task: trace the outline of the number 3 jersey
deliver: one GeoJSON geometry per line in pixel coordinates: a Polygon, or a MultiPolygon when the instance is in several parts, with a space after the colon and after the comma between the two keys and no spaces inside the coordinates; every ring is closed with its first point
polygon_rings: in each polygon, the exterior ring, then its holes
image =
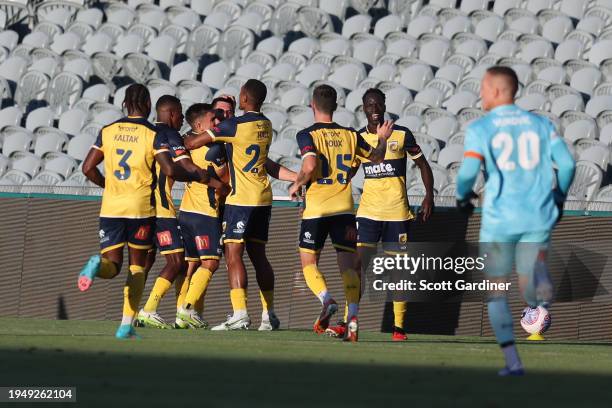
{"type": "MultiPolygon", "coordinates": [[[[387,146],[384,160],[379,164],[375,164],[366,159],[362,159],[365,178],[363,187],[363,191],[356,216],[378,221],[403,221],[415,218],[409,206],[406,190],[406,176],[407,156],[414,160],[422,156],[422,152],[410,130],[402,126],[394,125],[392,133],[387,141],[387,146]]],[[[358,132],[370,145],[376,146],[378,142],[378,136],[368,132],[367,128],[363,128],[358,132]]]]}
{"type": "Polygon", "coordinates": [[[226,205],[247,206],[272,206],[272,193],[265,166],[269,147],[272,141],[273,132],[271,123],[262,113],[254,112],[246,112],[243,116],[228,119],[220,123],[217,127],[207,130],[213,141],[224,142],[228,159],[232,191],[226,200],[226,205]]]}
{"type": "Polygon", "coordinates": [[[126,117],[103,128],[93,146],[104,154],[104,163],[105,185],[102,201],[100,216],[111,218],[146,218],[155,216],[155,177],[154,170],[155,162],[154,155],[170,151],[167,143],[157,132],[155,127],[142,117],[126,117]]]}
{"type": "Polygon", "coordinates": [[[514,105],[504,105],[491,110],[489,114],[469,125],[466,131],[464,147],[465,151],[464,156],[477,158],[484,162],[486,177],[482,224],[482,229],[492,233],[515,234],[548,230],[555,224],[557,214],[553,198],[553,188],[554,178],[551,146],[556,143],[563,143],[552,124],[548,119],[523,110],[514,105]]]}
{"type": "Polygon", "coordinates": [[[307,185],[307,190],[305,198],[305,207],[302,218],[309,219],[342,214],[354,214],[354,205],[349,177],[352,165],[356,157],[369,157],[373,148],[352,128],[347,128],[332,122],[333,123],[317,123],[301,131],[296,135],[302,158],[313,155],[317,157],[317,166],[311,180],[307,185]]]}

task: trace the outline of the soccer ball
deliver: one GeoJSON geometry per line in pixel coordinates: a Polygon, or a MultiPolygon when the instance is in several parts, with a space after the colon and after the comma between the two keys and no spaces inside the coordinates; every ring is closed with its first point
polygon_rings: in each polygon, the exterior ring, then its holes
{"type": "Polygon", "coordinates": [[[527,307],[523,310],[520,322],[522,327],[527,333],[532,334],[542,334],[548,330],[551,324],[551,318],[550,314],[547,309],[542,306],[539,306],[535,308],[527,307]]]}

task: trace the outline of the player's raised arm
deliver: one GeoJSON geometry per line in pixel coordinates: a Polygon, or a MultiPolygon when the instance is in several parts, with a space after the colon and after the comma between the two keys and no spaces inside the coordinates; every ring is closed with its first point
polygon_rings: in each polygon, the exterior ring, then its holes
{"type": "Polygon", "coordinates": [[[391,134],[392,134],[394,121],[386,121],[383,123],[378,125],[377,128],[378,143],[376,147],[372,149],[369,155],[368,159],[374,163],[378,164],[383,161],[386,153],[387,141],[391,134]]]}
{"type": "Polygon", "coordinates": [[[298,193],[303,185],[306,185],[312,178],[317,166],[317,149],[311,134],[305,131],[302,131],[297,134],[296,138],[302,157],[302,166],[293,184],[289,189],[289,194],[290,198],[297,198],[298,193]]]}
{"type": "Polygon", "coordinates": [[[267,173],[274,178],[284,181],[288,181],[295,182],[297,177],[297,173],[279,164],[268,158],[266,161],[265,165],[267,173]]]}
{"type": "Polygon", "coordinates": [[[236,135],[237,127],[237,122],[235,117],[221,122],[216,126],[207,130],[200,134],[195,134],[185,141],[185,147],[190,150],[193,150],[209,143],[217,141],[221,142],[232,143],[236,135]]]}
{"type": "Polygon", "coordinates": [[[466,132],[464,158],[456,179],[456,191],[457,205],[460,211],[469,214],[473,211],[473,206],[469,201],[477,196],[472,189],[478,176],[483,158],[482,148],[479,146],[478,135],[469,126],[466,132]]]}
{"type": "Polygon", "coordinates": [[[83,162],[82,170],[84,175],[92,182],[100,187],[105,188],[105,177],[101,173],[97,167],[104,159],[104,154],[101,148],[102,139],[100,134],[96,141],[88,153],[88,154],[83,162]]]}

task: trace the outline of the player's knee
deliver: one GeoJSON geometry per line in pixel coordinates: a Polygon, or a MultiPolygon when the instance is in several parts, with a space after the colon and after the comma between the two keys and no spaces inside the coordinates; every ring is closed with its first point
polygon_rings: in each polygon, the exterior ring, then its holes
{"type": "Polygon", "coordinates": [[[183,273],[186,269],[187,268],[187,264],[185,260],[181,254],[172,254],[171,256],[167,256],[166,259],[168,267],[172,270],[173,273],[179,275],[177,274],[183,273]]]}
{"type": "Polygon", "coordinates": [[[218,269],[219,265],[219,260],[202,260],[201,263],[201,267],[202,267],[209,270],[210,272],[214,272],[218,269]]]}

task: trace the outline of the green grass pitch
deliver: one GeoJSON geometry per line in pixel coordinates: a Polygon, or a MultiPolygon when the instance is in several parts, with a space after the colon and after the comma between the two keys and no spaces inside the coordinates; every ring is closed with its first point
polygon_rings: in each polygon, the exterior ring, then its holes
{"type": "Polygon", "coordinates": [[[143,340],[120,341],[113,338],[116,322],[78,321],[58,321],[3,318],[0,322],[0,386],[77,386],[77,406],[91,407],[156,406],[172,407],[193,406],[211,407],[380,406],[432,407],[439,406],[500,407],[550,406],[561,407],[610,407],[612,402],[612,343],[561,342],[521,343],[519,347],[528,375],[520,378],[498,378],[495,373],[503,364],[502,355],[492,338],[412,335],[409,341],[401,344],[390,342],[390,334],[361,332],[359,344],[349,344],[305,331],[282,331],[269,333],[192,331],[140,329],[143,340]]]}

